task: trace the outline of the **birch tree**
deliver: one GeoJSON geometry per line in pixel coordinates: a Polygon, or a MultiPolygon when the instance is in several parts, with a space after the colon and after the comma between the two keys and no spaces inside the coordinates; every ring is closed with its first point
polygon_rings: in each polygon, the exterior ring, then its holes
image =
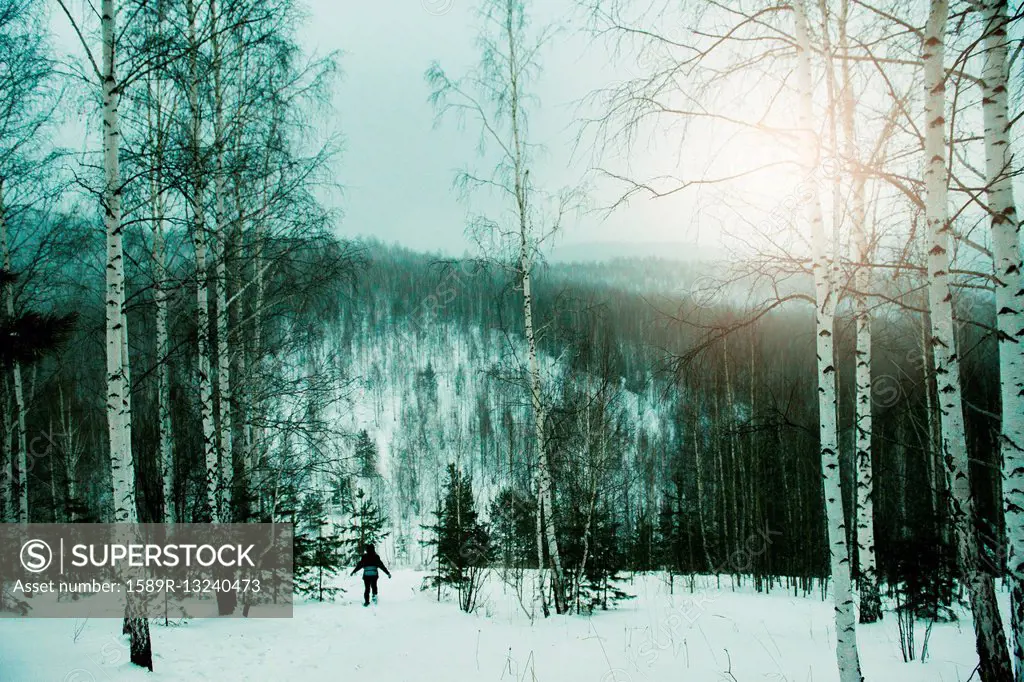
{"type": "Polygon", "coordinates": [[[849,201],[855,253],[854,297],[856,333],[855,348],[855,393],[856,536],[861,594],[859,617],[860,623],[872,623],[881,619],[881,603],[877,580],[875,549],[872,456],[872,356],[871,315],[868,298],[872,285],[871,260],[872,252],[868,233],[866,209],[866,180],[857,149],[855,103],[851,71],[848,30],[849,22],[849,1],[843,0],[840,7],[839,28],[839,51],[841,55],[842,95],[840,103],[845,155],[852,187],[849,201]]]}
{"type": "Polygon", "coordinates": [[[985,170],[995,276],[1001,406],[1000,445],[1003,463],[1003,500],[1007,540],[1007,564],[1012,600],[1011,623],[1015,678],[1019,682],[1024,681],[1024,280],[1020,247],[1020,224],[1013,193],[1013,174],[1019,171],[1014,164],[1010,135],[1011,124],[1008,102],[1008,16],[1006,0],[982,0],[979,8],[984,34],[984,67],[981,81],[984,128],[985,170]]]}
{"type": "MultiPolygon", "coordinates": [[[[106,282],[105,291],[106,329],[107,417],[115,523],[133,523],[138,521],[135,492],[135,469],[132,454],[127,314],[125,310],[125,274],[121,196],[124,190],[120,173],[121,132],[119,106],[126,85],[117,72],[117,56],[118,34],[116,0],[102,0],[100,12],[102,59],[97,63],[77,23],[62,0],[57,0],[80,38],[101,91],[102,113],[103,188],[101,201],[106,238],[106,282]]],[[[125,629],[130,636],[130,657],[134,664],[153,670],[152,653],[148,620],[135,612],[135,602],[129,594],[126,599],[125,629]]]]}
{"type": "Polygon", "coordinates": [[[545,235],[554,231],[573,201],[570,193],[559,196],[556,219],[546,220],[540,204],[543,195],[530,179],[531,158],[534,147],[529,141],[527,126],[527,81],[539,69],[538,52],[548,37],[548,31],[542,31],[536,40],[529,40],[526,6],[522,0],[488,0],[480,13],[486,27],[481,35],[483,55],[480,71],[462,80],[451,80],[437,63],[428,70],[427,78],[433,89],[432,99],[441,114],[452,113],[470,117],[481,125],[482,142],[497,148],[500,161],[492,176],[483,177],[464,172],[458,182],[467,189],[494,188],[508,207],[511,225],[507,227],[488,219],[477,220],[476,225],[492,236],[507,236],[514,246],[512,271],[522,294],[521,305],[527,351],[526,371],[536,451],[537,549],[541,576],[549,565],[556,613],[568,611],[567,588],[559,545],[546,423],[548,416],[542,372],[538,356],[533,279],[536,258],[545,235]]]}
{"type": "MultiPolygon", "coordinates": [[[[165,75],[162,70],[150,74],[146,80],[146,124],[149,150],[152,160],[152,167],[149,172],[149,202],[152,225],[152,240],[151,253],[153,272],[153,294],[155,310],[155,346],[157,385],[158,462],[161,475],[163,504],[162,515],[164,522],[173,523],[176,519],[174,503],[174,460],[170,397],[170,336],[168,326],[169,284],[168,280],[166,235],[168,182],[165,176],[168,140],[172,118],[166,108],[165,75]]],[[[153,38],[159,39],[166,28],[166,0],[158,0],[153,13],[151,30],[153,38]]]]}
{"type": "Polygon", "coordinates": [[[221,518],[230,520],[231,491],[233,467],[232,463],[231,376],[231,366],[228,341],[229,329],[227,259],[226,198],[225,151],[228,135],[226,128],[224,113],[223,59],[220,34],[223,29],[219,22],[217,0],[210,0],[209,5],[212,55],[214,120],[213,124],[214,166],[214,226],[211,237],[215,246],[216,276],[214,280],[216,304],[217,372],[217,400],[219,436],[218,443],[219,497],[218,502],[221,518]]]}
{"type": "Polygon", "coordinates": [[[930,345],[934,360],[941,429],[941,443],[950,487],[950,515],[955,530],[957,550],[962,578],[966,585],[974,618],[981,679],[985,682],[1011,679],[1011,669],[992,577],[985,573],[981,564],[975,520],[975,504],[971,484],[964,419],[959,357],[955,332],[950,281],[950,235],[952,227],[948,211],[948,173],[946,160],[945,73],[944,59],[948,4],[946,0],[931,0],[929,14],[923,40],[925,137],[924,142],[927,234],[929,243],[927,269],[928,293],[931,322],[930,345]]]}
{"type": "Polygon", "coordinates": [[[202,450],[206,469],[205,486],[205,515],[207,519],[216,522],[220,520],[220,509],[218,492],[220,476],[214,417],[213,383],[210,347],[210,301],[209,252],[206,219],[205,191],[206,183],[205,151],[203,147],[203,118],[200,103],[200,56],[201,40],[199,23],[199,7],[196,0],[186,0],[186,11],[188,18],[188,69],[189,137],[190,197],[192,237],[195,253],[197,329],[199,394],[202,423],[202,450]]]}
{"type": "MultiPolygon", "coordinates": [[[[837,413],[836,371],[834,345],[835,313],[838,295],[834,287],[832,266],[829,260],[820,199],[817,188],[812,186],[804,206],[805,217],[811,228],[815,298],[818,409],[819,413],[819,449],[835,606],[836,652],[840,681],[845,682],[858,682],[862,679],[856,637],[856,627],[839,464],[837,413]]],[[[793,3],[799,97],[798,124],[803,139],[800,150],[803,170],[808,178],[813,176],[819,161],[820,145],[813,122],[813,85],[811,65],[811,48],[805,0],[797,0],[793,3]]]]}

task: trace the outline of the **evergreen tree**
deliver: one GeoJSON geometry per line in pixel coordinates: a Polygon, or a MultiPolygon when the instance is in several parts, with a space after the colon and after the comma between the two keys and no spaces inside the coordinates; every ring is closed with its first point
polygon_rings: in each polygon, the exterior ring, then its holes
{"type": "Polygon", "coordinates": [[[361,488],[358,488],[353,499],[343,501],[345,512],[349,517],[348,524],[343,533],[341,543],[343,562],[356,564],[369,543],[377,545],[391,534],[386,529],[389,523],[388,517],[383,513],[379,506],[372,501],[361,488]]]}
{"type": "Polygon", "coordinates": [[[435,405],[437,400],[437,376],[430,360],[424,370],[417,372],[416,381],[416,387],[417,395],[421,402],[422,407],[426,407],[435,405]]]}
{"type": "Polygon", "coordinates": [[[295,592],[306,595],[312,595],[315,600],[323,602],[327,598],[333,598],[337,592],[343,590],[330,584],[330,578],[335,577],[343,565],[342,556],[343,541],[333,529],[327,530],[331,525],[327,519],[326,506],[320,494],[306,494],[295,516],[294,559],[294,572],[295,592]]]}
{"type": "Polygon", "coordinates": [[[489,530],[478,518],[471,481],[453,464],[449,464],[442,498],[434,514],[437,520],[436,524],[428,527],[433,536],[424,543],[435,548],[436,574],[430,577],[437,586],[439,595],[442,586],[452,586],[458,591],[460,608],[467,613],[474,610],[479,589],[482,585],[485,569],[490,565],[493,553],[489,530]]]}
{"type": "Polygon", "coordinates": [[[370,437],[367,430],[363,429],[358,433],[355,449],[356,460],[359,468],[359,475],[363,477],[370,478],[378,476],[377,465],[378,453],[376,443],[370,437]]]}
{"type": "Polygon", "coordinates": [[[576,574],[575,608],[579,611],[590,611],[599,606],[605,610],[619,600],[633,598],[615,584],[623,578],[619,573],[631,562],[623,550],[623,540],[620,536],[621,525],[613,517],[607,508],[600,506],[594,509],[587,532],[585,511],[575,505],[568,510],[566,521],[567,539],[565,546],[566,565],[576,574]],[[579,569],[582,563],[583,568],[581,576],[579,569]]]}

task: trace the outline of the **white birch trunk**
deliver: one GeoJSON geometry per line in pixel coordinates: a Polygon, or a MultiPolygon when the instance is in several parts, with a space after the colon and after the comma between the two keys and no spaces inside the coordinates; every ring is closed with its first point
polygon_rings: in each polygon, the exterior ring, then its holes
{"type": "MultiPolygon", "coordinates": [[[[881,607],[876,565],[873,500],[872,429],[871,316],[866,296],[871,284],[870,267],[860,266],[855,276],[856,360],[855,380],[856,384],[856,427],[855,438],[857,539],[861,586],[860,623],[872,623],[881,619],[881,607]]],[[[853,217],[856,233],[855,240],[859,263],[867,263],[871,256],[868,240],[864,227],[864,177],[860,176],[854,178],[853,199],[853,217]]]]}
{"type": "Polygon", "coordinates": [[[218,251],[216,255],[216,318],[218,371],[217,376],[217,396],[219,431],[220,513],[221,519],[230,519],[231,493],[233,466],[231,403],[232,398],[230,356],[228,340],[229,315],[227,291],[228,284],[226,262],[225,196],[226,186],[224,171],[224,150],[226,135],[223,111],[222,65],[216,0],[210,0],[214,87],[214,128],[215,162],[214,188],[215,194],[215,223],[213,237],[218,251]]]}
{"type": "Polygon", "coordinates": [[[956,533],[956,541],[962,576],[968,590],[974,617],[981,679],[985,682],[1009,680],[1012,674],[1000,615],[996,602],[993,580],[980,566],[980,558],[964,422],[959,359],[957,350],[949,276],[950,262],[949,247],[951,227],[948,212],[948,183],[946,162],[944,41],[948,10],[947,0],[932,0],[924,38],[923,53],[925,84],[925,159],[926,217],[929,242],[928,261],[928,289],[931,318],[931,347],[934,359],[941,430],[941,449],[946,466],[950,490],[950,514],[956,533]]]}
{"type": "Polygon", "coordinates": [[[535,535],[538,558],[538,566],[536,582],[536,590],[541,602],[542,611],[545,617],[549,616],[549,609],[547,604],[545,588],[544,549],[544,533],[543,506],[540,500],[539,493],[535,514],[535,535]]]}
{"type": "MultiPolygon", "coordinates": [[[[170,404],[170,368],[168,362],[170,347],[168,325],[168,305],[165,224],[165,201],[163,176],[165,129],[161,81],[159,75],[150,85],[150,105],[148,116],[153,152],[154,169],[150,177],[150,201],[153,225],[152,248],[156,336],[158,437],[158,460],[161,472],[163,503],[163,519],[165,523],[173,523],[175,518],[173,480],[174,476],[173,446],[170,404]]],[[[164,19],[162,2],[157,9],[158,16],[157,32],[160,28],[164,19]]]]}
{"type": "Polygon", "coordinates": [[[156,332],[158,411],[159,460],[161,468],[164,507],[163,518],[166,523],[173,523],[176,518],[174,502],[174,465],[172,428],[170,404],[170,368],[168,362],[170,348],[168,326],[168,296],[166,288],[166,253],[164,233],[164,207],[162,197],[157,197],[158,202],[155,220],[153,248],[154,252],[155,274],[158,282],[154,295],[156,307],[156,332]]]}
{"type": "Polygon", "coordinates": [[[528,345],[531,403],[534,417],[538,459],[537,475],[538,503],[542,510],[545,537],[552,566],[552,584],[557,614],[565,613],[568,607],[566,600],[564,575],[559,548],[554,513],[551,472],[547,452],[545,434],[546,409],[544,405],[540,370],[537,353],[532,307],[532,267],[533,257],[529,226],[528,171],[525,165],[520,117],[522,104],[519,89],[519,47],[514,24],[515,5],[510,2],[506,6],[505,29],[509,49],[508,66],[512,144],[512,162],[514,166],[514,188],[520,243],[519,269],[522,278],[524,325],[528,345]]]}
{"type": "MultiPolygon", "coordinates": [[[[260,385],[264,363],[262,338],[263,312],[266,287],[263,247],[266,234],[265,220],[270,208],[269,183],[271,168],[270,148],[268,146],[263,157],[261,197],[259,210],[254,215],[254,242],[251,256],[255,286],[252,307],[252,337],[249,376],[251,377],[246,386],[248,415],[245,425],[245,451],[241,459],[240,479],[246,488],[249,505],[256,498],[262,505],[262,494],[257,490],[258,484],[255,478],[260,467],[264,438],[264,428],[254,423],[260,419],[264,408],[259,397],[262,393],[260,385]]],[[[271,139],[276,135],[279,123],[279,111],[274,110],[269,133],[271,139]]],[[[238,216],[241,221],[242,211],[239,203],[238,216]]],[[[241,191],[236,185],[236,195],[241,191]]]]}
{"type": "Polygon", "coordinates": [[[214,419],[213,394],[209,345],[210,330],[208,252],[205,218],[204,183],[201,144],[201,114],[199,106],[199,87],[197,21],[197,8],[194,0],[187,0],[190,79],[188,93],[191,117],[192,190],[193,226],[193,237],[195,252],[197,288],[197,311],[198,365],[204,460],[206,468],[206,478],[205,513],[212,522],[219,522],[218,488],[219,478],[218,455],[214,419]]]}
{"type": "MultiPolygon", "coordinates": [[[[865,180],[856,146],[855,105],[848,59],[842,59],[843,88],[842,105],[842,119],[845,154],[851,170],[852,188],[850,200],[857,265],[854,280],[856,332],[855,355],[856,360],[855,377],[856,395],[855,404],[856,530],[861,595],[859,617],[860,623],[872,623],[881,619],[881,603],[877,579],[873,503],[872,436],[872,357],[871,316],[867,298],[871,285],[871,270],[868,265],[871,254],[866,215],[865,180]]],[[[848,1],[844,0],[841,7],[840,26],[840,52],[847,54],[848,1]]]]}
{"type": "MultiPolygon", "coordinates": [[[[812,232],[813,264],[815,287],[820,452],[831,570],[834,587],[837,663],[841,682],[859,682],[863,680],[860,667],[856,636],[856,625],[842,496],[838,448],[836,374],[833,343],[836,301],[824,230],[822,210],[817,188],[812,188],[810,200],[805,202],[805,216],[812,232]]],[[[813,176],[818,160],[819,145],[813,124],[813,87],[810,58],[811,50],[805,0],[796,0],[793,4],[797,45],[797,70],[800,101],[799,128],[805,132],[806,139],[801,150],[803,170],[808,179],[813,176]]]]}
{"type": "MultiPolygon", "coordinates": [[[[27,459],[26,404],[20,362],[14,361],[11,367],[15,412],[12,424],[14,432],[12,441],[14,446],[11,452],[11,461],[6,463],[6,469],[4,474],[6,509],[13,520],[19,523],[28,523],[27,459]],[[11,464],[17,463],[17,478],[13,478],[11,464]]],[[[11,256],[7,232],[7,225],[5,213],[3,182],[0,178],[0,248],[2,252],[4,270],[10,272],[12,268],[11,256]]],[[[15,313],[13,284],[9,284],[5,289],[5,311],[8,319],[13,319],[15,313]]]]}
{"type": "Polygon", "coordinates": [[[1007,541],[1007,561],[1012,599],[1011,621],[1015,680],[1024,682],[1024,282],[1020,244],[1020,225],[1013,194],[1012,175],[1016,170],[1011,149],[1008,98],[1007,34],[1008,24],[1006,0],[984,0],[981,9],[984,30],[984,69],[982,78],[988,207],[991,217],[992,247],[994,259],[1001,397],[1001,421],[1000,444],[1002,457],[1003,495],[1007,541]]]}
{"type": "MultiPolygon", "coordinates": [[[[522,269],[523,303],[525,332],[528,345],[531,403],[534,416],[538,456],[538,504],[542,510],[544,525],[544,534],[552,566],[552,585],[555,599],[556,613],[564,613],[566,608],[564,576],[558,544],[556,528],[553,511],[552,481],[545,440],[545,427],[546,413],[543,403],[541,381],[532,314],[531,265],[524,232],[522,239],[521,264],[522,269]]],[[[524,220],[521,228],[526,229],[524,220]]]]}
{"type": "Polygon", "coordinates": [[[114,0],[103,0],[101,8],[103,132],[104,177],[103,201],[107,256],[106,277],[107,416],[111,458],[111,468],[115,523],[130,523],[137,520],[135,496],[134,465],[131,452],[129,383],[126,373],[128,359],[126,355],[127,317],[125,313],[125,278],[121,213],[121,182],[119,164],[120,134],[119,107],[121,93],[116,79],[114,54],[116,33],[114,0]]]}

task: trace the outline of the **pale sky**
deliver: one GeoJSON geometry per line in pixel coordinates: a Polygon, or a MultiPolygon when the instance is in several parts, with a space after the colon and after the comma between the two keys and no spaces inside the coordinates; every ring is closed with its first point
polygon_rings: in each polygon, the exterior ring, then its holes
{"type": "MultiPolygon", "coordinates": [[[[451,187],[458,168],[486,169],[477,152],[478,131],[470,123],[461,131],[452,119],[437,126],[424,73],[434,59],[454,78],[463,74],[478,62],[476,0],[387,0],[381,3],[334,0],[306,0],[307,16],[299,35],[305,49],[320,54],[341,50],[341,75],[332,99],[335,111],[331,133],[340,133],[345,145],[334,171],[345,192],[331,202],[345,214],[336,228],[341,236],[367,236],[417,249],[460,254],[471,246],[464,233],[469,209],[451,187]]],[[[537,100],[530,112],[532,141],[546,147],[531,169],[531,180],[551,191],[596,179],[587,172],[594,160],[587,148],[572,150],[578,131],[579,101],[593,91],[638,74],[628,57],[612,56],[607,44],[594,41],[584,29],[575,0],[532,1],[532,25],[560,24],[561,30],[542,55],[543,71],[533,90],[537,100]]],[[[693,243],[712,250],[720,244],[722,214],[700,208],[714,204],[719,188],[690,190],[668,199],[638,197],[611,215],[591,212],[565,226],[557,245],[619,242],[659,244],[652,251],[668,257],[695,257],[693,243]]],[[[605,166],[640,180],[664,173],[693,180],[709,172],[709,158],[715,161],[714,175],[736,172],[757,156],[757,145],[743,144],[743,154],[720,154],[720,147],[736,141],[699,129],[681,150],[676,130],[656,142],[642,140],[625,156],[604,159],[605,166]]],[[[70,114],[63,141],[80,149],[99,149],[83,127],[93,130],[96,111],[83,104],[82,111],[70,114]]],[[[72,54],[82,53],[63,13],[52,10],[52,23],[59,51],[72,54]]],[[[615,201],[624,188],[604,181],[593,185],[589,204],[598,209],[615,201]]],[[[764,188],[771,206],[784,191],[769,177],[764,188]]],[[[735,95],[739,107],[750,94],[746,91],[735,95]]],[[[478,203],[471,208],[477,213],[489,206],[478,203]]]]}
{"type": "MultiPolygon", "coordinates": [[[[476,132],[471,126],[461,131],[452,120],[437,127],[423,73],[434,59],[455,77],[477,63],[475,2],[471,0],[390,0],[381,3],[308,0],[312,21],[308,24],[309,45],[322,52],[338,48],[345,53],[341,61],[344,74],[335,98],[339,129],[347,142],[337,173],[346,189],[342,205],[346,215],[340,230],[344,235],[364,234],[422,249],[462,250],[468,243],[463,236],[467,209],[450,186],[458,168],[481,163],[476,150],[476,132]]],[[[545,53],[543,71],[535,89],[540,102],[531,113],[533,138],[547,148],[531,174],[552,189],[581,182],[590,160],[584,157],[569,165],[576,129],[576,102],[597,87],[606,85],[613,72],[603,51],[571,23],[572,0],[547,0],[533,3],[534,24],[560,21],[567,26],[545,53]]],[[[566,228],[564,242],[619,240],[687,240],[686,234],[673,235],[663,216],[669,207],[638,205],[607,220],[593,214],[566,228]]],[[[607,200],[608,196],[592,198],[595,205],[607,200]]]]}

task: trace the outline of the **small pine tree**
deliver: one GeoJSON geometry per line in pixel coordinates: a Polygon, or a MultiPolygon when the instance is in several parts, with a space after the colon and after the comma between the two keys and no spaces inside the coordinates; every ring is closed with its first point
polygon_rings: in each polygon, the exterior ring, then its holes
{"type": "Polygon", "coordinates": [[[591,524],[590,558],[585,569],[586,584],[581,589],[584,607],[591,611],[597,606],[606,611],[612,603],[633,597],[617,586],[617,582],[623,580],[619,573],[627,564],[627,558],[621,550],[620,524],[614,521],[611,514],[605,509],[597,508],[591,524]]]}
{"type": "Polygon", "coordinates": [[[578,580],[574,598],[576,611],[592,611],[596,606],[606,610],[617,601],[632,597],[616,585],[623,578],[618,573],[629,566],[629,559],[623,550],[624,540],[621,536],[619,524],[613,520],[611,513],[599,504],[594,510],[588,526],[586,517],[587,511],[583,506],[567,505],[565,513],[566,541],[564,545],[563,559],[578,580]],[[586,561],[580,576],[579,569],[586,553],[586,561]]]}
{"type": "Polygon", "coordinates": [[[354,498],[342,502],[345,512],[350,518],[343,534],[342,542],[342,556],[345,562],[353,564],[357,563],[367,544],[378,544],[390,535],[390,531],[386,530],[390,520],[360,487],[356,492],[354,498]]]}
{"type": "Polygon", "coordinates": [[[358,432],[355,449],[355,455],[359,470],[359,475],[363,477],[370,478],[378,476],[377,466],[378,454],[376,443],[370,437],[367,431],[364,429],[358,432]]]}
{"type": "Polygon", "coordinates": [[[431,577],[440,592],[441,586],[452,586],[458,591],[460,608],[467,613],[474,610],[479,589],[482,585],[485,570],[490,564],[493,555],[488,528],[478,519],[471,481],[453,464],[449,464],[442,498],[434,514],[437,520],[436,524],[427,527],[433,536],[423,544],[434,547],[437,573],[431,577]]]}
{"type": "Polygon", "coordinates": [[[430,360],[424,370],[417,372],[416,381],[416,392],[419,399],[424,407],[436,405],[437,399],[437,376],[430,360]]]}
{"type": "Polygon", "coordinates": [[[330,578],[336,576],[342,565],[341,553],[343,542],[336,532],[327,529],[332,525],[327,519],[326,506],[321,496],[317,494],[309,494],[304,497],[295,517],[294,556],[294,576],[295,592],[306,595],[312,595],[314,599],[323,602],[326,598],[333,598],[336,592],[343,590],[330,584],[330,578]]]}

